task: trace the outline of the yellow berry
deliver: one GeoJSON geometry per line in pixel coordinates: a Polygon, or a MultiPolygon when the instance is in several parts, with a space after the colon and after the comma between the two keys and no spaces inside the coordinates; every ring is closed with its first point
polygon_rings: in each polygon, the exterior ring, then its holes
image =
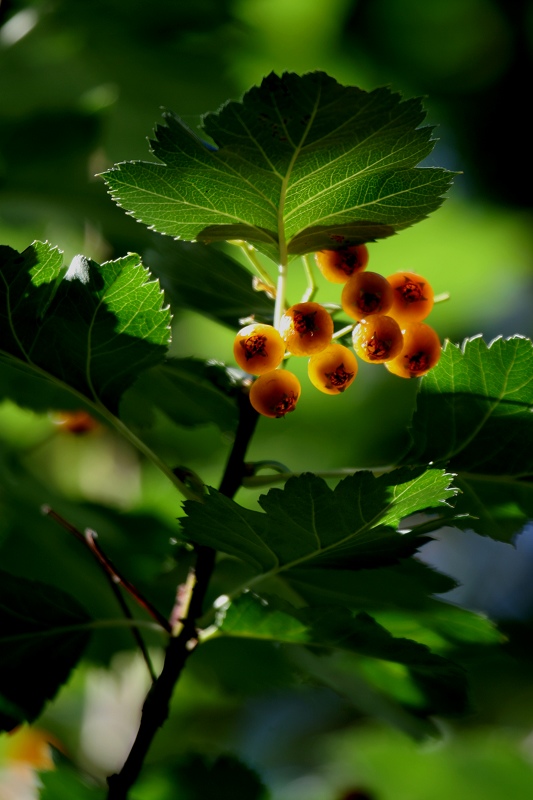
{"type": "Polygon", "coordinates": [[[401,323],[418,322],[426,318],[432,310],[434,302],[434,295],[432,287],[425,278],[412,272],[398,272],[389,276],[387,280],[393,289],[393,302],[389,314],[401,323]]]}
{"type": "Polygon", "coordinates": [[[292,354],[298,356],[312,355],[321,351],[330,343],[334,330],[334,325],[331,316],[323,306],[317,303],[309,301],[296,304],[292,306],[283,314],[280,324],[280,333],[286,344],[287,350],[292,354]]]}
{"type": "Polygon", "coordinates": [[[391,286],[385,278],[378,273],[365,271],[354,274],[345,285],[342,291],[341,298],[342,307],[346,314],[355,320],[362,320],[373,314],[386,314],[391,306],[393,299],[393,291],[391,286]]]}
{"type": "Polygon", "coordinates": [[[441,353],[441,347],[438,335],[432,327],[422,322],[413,322],[405,325],[403,331],[404,344],[400,354],[394,359],[385,363],[386,368],[392,373],[404,378],[420,377],[425,374],[438,363],[441,353]]]}
{"type": "Polygon", "coordinates": [[[383,363],[392,359],[399,355],[403,346],[403,336],[399,324],[392,317],[385,315],[372,315],[358,324],[355,328],[352,335],[353,346],[356,354],[363,360],[370,363],[383,363]]]}
{"type": "Polygon", "coordinates": [[[275,369],[282,362],[285,352],[285,344],[279,333],[273,326],[260,323],[253,323],[241,329],[235,337],[233,350],[235,360],[242,369],[251,374],[260,375],[275,369]]]}
{"type": "Polygon", "coordinates": [[[346,283],[353,274],[365,270],[369,260],[369,253],[365,244],[355,245],[335,250],[324,250],[320,251],[315,254],[315,260],[320,271],[327,280],[334,283],[346,283]]]}
{"type": "Polygon", "coordinates": [[[283,369],[277,369],[262,375],[253,383],[250,389],[250,401],[253,407],[259,414],[272,418],[280,418],[293,411],[300,396],[301,390],[298,378],[292,373],[283,369]]]}
{"type": "Polygon", "coordinates": [[[346,347],[337,343],[331,343],[327,348],[309,359],[308,372],[311,383],[319,390],[330,395],[336,395],[342,393],[355,379],[358,369],[358,363],[353,353],[346,347]]]}

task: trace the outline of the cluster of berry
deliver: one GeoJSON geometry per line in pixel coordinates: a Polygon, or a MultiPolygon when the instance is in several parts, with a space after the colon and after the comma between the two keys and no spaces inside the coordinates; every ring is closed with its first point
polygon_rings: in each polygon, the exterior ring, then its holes
{"type": "MultiPolygon", "coordinates": [[[[434,299],[433,290],[426,278],[411,272],[398,272],[386,278],[375,272],[366,271],[369,258],[366,245],[359,245],[337,250],[323,250],[314,255],[317,265],[324,277],[331,282],[342,284],[341,306],[345,313],[356,322],[351,326],[353,348],[358,357],[369,363],[384,364],[391,373],[406,378],[418,377],[427,373],[439,360],[441,347],[437,332],[423,321],[432,310],[434,299]]],[[[250,400],[254,408],[264,416],[278,418],[293,410],[300,396],[301,388],[297,377],[288,370],[278,368],[287,355],[309,356],[308,373],[313,385],[324,393],[334,395],[343,392],[355,379],[358,368],[357,358],[349,348],[335,341],[334,324],[330,313],[319,303],[308,301],[292,305],[282,316],[279,329],[264,323],[249,324],[238,332],[234,344],[234,356],[238,365],[248,373],[259,376],[250,388],[250,400]]]]}

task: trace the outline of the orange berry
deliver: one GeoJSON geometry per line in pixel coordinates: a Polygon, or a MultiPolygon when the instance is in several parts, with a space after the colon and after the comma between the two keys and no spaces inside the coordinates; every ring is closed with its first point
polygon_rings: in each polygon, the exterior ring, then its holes
{"type": "Polygon", "coordinates": [[[330,343],[334,330],[334,324],[330,315],[322,305],[310,301],[296,304],[292,306],[283,314],[280,324],[280,333],[286,344],[287,349],[291,354],[299,356],[312,355],[321,351],[330,343]]]}
{"type": "Polygon", "coordinates": [[[433,308],[434,296],[432,287],[425,278],[412,272],[398,272],[389,276],[387,280],[393,289],[393,303],[388,313],[401,323],[421,321],[427,317],[433,308]]]}
{"type": "Polygon", "coordinates": [[[402,351],[396,358],[385,363],[386,368],[392,373],[404,378],[420,377],[425,374],[438,363],[441,353],[441,347],[438,335],[432,327],[422,322],[407,323],[403,329],[404,345],[402,351]]]}
{"type": "Polygon", "coordinates": [[[292,373],[286,370],[277,369],[262,375],[252,384],[249,395],[252,406],[259,414],[272,418],[279,418],[294,410],[300,396],[301,390],[298,378],[292,373]]]}
{"type": "Polygon", "coordinates": [[[83,410],[77,411],[66,411],[58,412],[52,415],[54,423],[60,426],[62,431],[78,435],[88,433],[99,428],[101,424],[87,412],[83,410]]]}
{"type": "Polygon", "coordinates": [[[273,326],[260,323],[253,323],[241,329],[235,337],[233,350],[235,360],[242,369],[251,374],[261,375],[274,369],[282,362],[285,352],[285,344],[279,333],[273,326]]]}
{"type": "Polygon", "coordinates": [[[353,346],[356,354],[363,360],[370,363],[382,363],[390,360],[399,355],[403,347],[403,336],[399,325],[392,317],[384,315],[372,315],[367,319],[360,322],[355,328],[352,335],[353,346]]]}
{"type": "Polygon", "coordinates": [[[393,291],[391,286],[383,276],[374,272],[360,272],[351,277],[342,289],[341,302],[343,309],[347,315],[356,320],[362,320],[373,314],[386,314],[393,302],[393,291]]]}
{"type": "Polygon", "coordinates": [[[352,275],[365,269],[369,260],[369,254],[366,245],[362,244],[334,250],[324,250],[320,251],[315,254],[315,260],[320,271],[327,280],[334,283],[346,283],[352,275]]]}
{"type": "Polygon", "coordinates": [[[321,352],[309,358],[308,373],[311,383],[319,390],[330,395],[336,395],[342,393],[355,379],[358,369],[358,363],[353,353],[346,347],[337,343],[332,343],[321,352]]]}
{"type": "Polygon", "coordinates": [[[11,731],[7,740],[5,756],[8,763],[23,763],[37,770],[54,770],[54,764],[51,744],[57,748],[62,749],[61,745],[52,735],[45,731],[25,725],[18,727],[11,731]]]}

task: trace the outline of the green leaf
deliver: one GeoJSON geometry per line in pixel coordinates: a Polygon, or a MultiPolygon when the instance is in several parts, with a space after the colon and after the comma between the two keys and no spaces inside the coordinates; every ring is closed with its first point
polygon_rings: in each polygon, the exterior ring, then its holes
{"type": "Polygon", "coordinates": [[[339,607],[305,608],[296,609],[276,599],[273,609],[266,600],[248,593],[230,605],[220,626],[220,632],[227,635],[266,638],[287,643],[352,651],[369,657],[406,665],[426,697],[432,712],[437,710],[452,713],[464,710],[466,703],[466,682],[463,670],[451,662],[431,652],[426,646],[404,638],[396,638],[369,615],[363,612],[353,612],[339,607]]]}
{"type": "Polygon", "coordinates": [[[99,265],[83,256],[76,256],[65,273],[60,252],[46,243],[34,243],[21,254],[7,247],[0,247],[0,324],[1,358],[37,377],[52,380],[86,398],[114,410],[122,393],[141,371],[157,363],[164,357],[170,336],[170,311],[162,305],[163,298],[157,281],[152,280],[136,255],[131,254],[119,260],[99,265]]]}
{"type": "Polygon", "coordinates": [[[446,342],[439,364],[422,379],[412,426],[413,444],[405,460],[410,462],[447,462],[452,470],[461,472],[519,476],[533,474],[533,347],[531,341],[523,337],[515,336],[506,340],[499,338],[488,345],[479,337],[465,341],[462,348],[446,342]]]}
{"type": "Polygon", "coordinates": [[[512,543],[518,535],[533,517],[533,482],[524,480],[510,479],[505,475],[498,476],[473,474],[463,472],[453,481],[459,490],[455,506],[456,517],[453,524],[461,529],[472,529],[480,534],[503,542],[512,543]]]}
{"type": "Polygon", "coordinates": [[[368,93],[356,87],[344,87],[321,71],[299,76],[288,72],[279,77],[273,73],[245,94],[241,102],[229,102],[217,112],[204,116],[202,133],[217,145],[208,145],[173,114],[165,113],[166,126],[159,126],[151,148],[162,163],[124,162],[103,174],[113,199],[143,223],[173,237],[207,242],[236,239],[245,239],[280,264],[290,255],[384,238],[423,219],[440,205],[453,174],[436,168],[415,168],[432,150],[431,127],[419,127],[425,116],[419,98],[405,101],[385,87],[368,93]]]}
{"type": "MultiPolygon", "coordinates": [[[[183,359],[167,359],[165,363],[144,372],[124,396],[121,408],[121,417],[127,422],[127,415],[134,413],[141,424],[145,424],[154,407],[160,409],[175,423],[182,426],[190,427],[214,422],[225,433],[234,431],[237,425],[238,412],[235,400],[228,391],[231,384],[232,374],[222,365],[191,358],[183,359]]],[[[236,387],[236,379],[233,383],[234,392],[236,387]]]]}
{"type": "Polygon", "coordinates": [[[455,580],[432,569],[423,563],[409,557],[392,566],[369,569],[361,569],[356,571],[339,569],[334,571],[296,568],[290,571],[290,585],[308,602],[313,605],[341,605],[353,609],[365,609],[369,610],[403,608],[412,612],[419,611],[431,604],[430,595],[447,592],[456,587],[455,580]]]}
{"type": "Polygon", "coordinates": [[[0,571],[0,647],[2,654],[0,665],[0,730],[9,730],[24,721],[33,721],[40,713],[46,702],[54,696],[77,662],[88,640],[90,618],[81,606],[69,595],[54,587],[0,571]]]}
{"type": "Polygon", "coordinates": [[[502,641],[502,636],[487,618],[437,599],[433,595],[446,593],[457,585],[455,580],[435,571],[416,559],[408,558],[392,566],[357,571],[343,570],[333,571],[304,569],[292,569],[288,577],[290,585],[302,599],[312,606],[327,605],[341,606],[356,611],[367,611],[395,635],[405,636],[434,646],[447,643],[494,644],[502,641]]]}
{"type": "Polygon", "coordinates": [[[157,249],[146,254],[146,260],[160,279],[166,298],[175,312],[185,307],[195,310],[233,329],[237,327],[241,318],[252,316],[259,320],[272,321],[274,302],[262,291],[254,291],[251,273],[233,258],[221,251],[200,243],[177,242],[163,238],[157,249]]]}
{"type": "Polygon", "coordinates": [[[267,572],[271,575],[297,567],[360,568],[396,562],[399,557],[411,555],[423,541],[416,532],[399,534],[395,529],[402,518],[421,510],[442,507],[455,492],[450,487],[451,476],[440,470],[413,470],[406,468],[375,477],[368,471],[345,477],[332,491],[323,479],[307,474],[289,479],[283,489],[272,489],[258,500],[265,513],[246,509],[212,489],[204,503],[185,502],[187,516],[182,521],[185,539],[213,547],[248,562],[258,573],[267,572]]]}
{"type": "Polygon", "coordinates": [[[529,479],[533,474],[533,347],[530,340],[520,336],[507,339],[498,338],[488,345],[479,337],[464,341],[462,348],[446,342],[439,364],[421,381],[412,427],[412,446],[403,460],[407,463],[446,463],[448,468],[457,474],[456,485],[460,490],[455,506],[456,519],[453,524],[459,527],[467,528],[509,543],[533,514],[533,493],[529,479]]]}
{"type": "Polygon", "coordinates": [[[393,726],[416,740],[437,736],[439,731],[430,718],[425,718],[421,712],[425,698],[411,678],[408,670],[404,666],[389,662],[370,659],[344,651],[333,652],[329,655],[313,653],[310,649],[298,648],[294,653],[294,660],[305,673],[343,697],[361,714],[371,718],[386,721],[388,726],[393,726]]]}
{"type": "Polygon", "coordinates": [[[418,612],[404,611],[400,608],[383,611],[373,612],[374,618],[395,636],[404,636],[432,647],[432,649],[448,651],[450,646],[459,647],[465,645],[482,646],[502,644],[507,639],[488,618],[481,614],[441,601],[429,598],[425,608],[418,612]]]}
{"type": "Polygon", "coordinates": [[[40,800],[105,800],[107,792],[103,788],[96,785],[89,779],[79,774],[71,766],[61,763],[53,771],[39,772],[39,779],[41,787],[39,796],[40,800]]]}

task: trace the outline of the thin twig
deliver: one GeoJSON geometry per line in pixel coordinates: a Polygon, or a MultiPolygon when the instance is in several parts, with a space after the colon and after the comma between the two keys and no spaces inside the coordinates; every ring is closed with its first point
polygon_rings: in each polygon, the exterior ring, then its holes
{"type": "MultiPolygon", "coordinates": [[[[216,549],[203,545],[197,545],[195,549],[197,557],[195,571],[195,579],[186,616],[182,619],[178,635],[171,637],[165,655],[163,669],[147,696],[143,707],[140,725],[134,744],[120,772],[108,777],[108,800],[127,800],[131,788],[138,778],[148,751],[157,732],[168,717],[172,694],[187,660],[198,644],[197,620],[202,616],[205,598],[216,561],[216,549]]],[[[244,392],[239,397],[239,421],[233,446],[228,458],[219,491],[228,497],[233,497],[240,487],[245,473],[245,455],[259,416],[249,403],[248,395],[244,392]]]]}
{"type": "Polygon", "coordinates": [[[43,513],[51,518],[76,537],[80,541],[87,546],[104,571],[112,580],[114,585],[120,585],[130,594],[137,604],[144,608],[167,633],[171,633],[171,626],[167,619],[140,593],[136,587],[124,578],[101,548],[96,542],[97,534],[90,529],[85,529],[85,535],[46,504],[41,509],[43,513]]]}
{"type": "MultiPolygon", "coordinates": [[[[125,617],[129,620],[133,620],[133,616],[119,588],[119,584],[133,586],[118,575],[116,570],[95,541],[97,535],[92,529],[85,529],[85,536],[79,530],[51,508],[46,505],[41,508],[42,512],[56,521],[65,529],[71,533],[82,543],[88,547],[102,569],[110,587],[125,617]]],[[[156,679],[156,674],[147,648],[138,628],[134,625],[131,629],[132,634],[141,652],[153,683],[156,679]]],[[[135,589],[135,599],[146,609],[148,604],[135,589]]],[[[158,612],[156,612],[157,622],[161,625],[158,612]]],[[[166,626],[170,625],[165,620],[166,626]]]]}

